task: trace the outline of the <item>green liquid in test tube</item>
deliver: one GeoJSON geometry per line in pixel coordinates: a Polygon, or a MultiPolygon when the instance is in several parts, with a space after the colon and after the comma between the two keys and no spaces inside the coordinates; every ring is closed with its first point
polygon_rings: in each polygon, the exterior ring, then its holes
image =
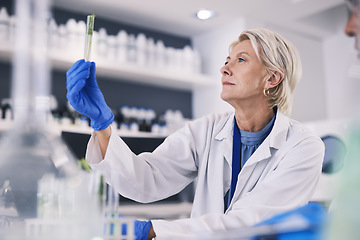
{"type": "Polygon", "coordinates": [[[85,61],[90,61],[91,51],[92,38],[93,34],[94,24],[95,18],[95,14],[92,14],[87,16],[86,33],[85,42],[84,57],[85,61]]]}

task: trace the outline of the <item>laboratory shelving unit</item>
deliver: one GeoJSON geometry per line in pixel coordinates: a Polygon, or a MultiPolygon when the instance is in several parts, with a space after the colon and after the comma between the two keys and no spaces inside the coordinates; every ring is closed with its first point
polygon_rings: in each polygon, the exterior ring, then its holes
{"type": "MultiPolygon", "coordinates": [[[[141,84],[168,88],[180,90],[194,90],[198,88],[207,88],[215,86],[216,82],[209,76],[202,74],[197,74],[185,73],[178,70],[174,70],[168,69],[163,71],[144,66],[143,67],[132,64],[116,64],[109,62],[104,61],[97,62],[97,76],[102,77],[106,77],[112,81],[122,81],[135,82],[141,84]]],[[[67,71],[76,60],[78,60],[71,56],[66,52],[53,50],[49,52],[49,57],[52,69],[63,71],[67,71]]],[[[87,134],[91,134],[92,130],[88,128],[84,128],[77,126],[57,124],[52,124],[53,131],[61,133],[62,131],[76,133],[87,134]]],[[[164,138],[167,136],[163,134],[155,134],[144,132],[139,132],[133,133],[126,131],[119,131],[120,136],[128,137],[149,138],[164,138]]],[[[10,44],[0,44],[0,61],[5,62],[11,62],[12,58],[12,48],[10,44]]],[[[10,126],[1,121],[0,131],[5,131],[10,126]]],[[[101,81],[101,77],[97,79],[101,81]]]]}
{"type": "MultiPolygon", "coordinates": [[[[197,88],[205,88],[215,86],[216,82],[213,78],[207,75],[195,73],[188,73],[177,70],[166,69],[164,70],[151,68],[146,66],[140,66],[133,64],[122,64],[103,61],[97,62],[97,76],[107,77],[114,80],[134,82],[142,84],[182,90],[193,90],[197,88]]],[[[66,52],[59,50],[51,50],[49,53],[49,58],[51,62],[51,67],[56,70],[60,70],[64,71],[68,70],[75,61],[82,57],[70,57],[66,52]]],[[[7,62],[11,61],[12,51],[11,45],[7,44],[0,44],[0,61],[7,62]]]]}
{"type": "MultiPolygon", "coordinates": [[[[93,131],[94,130],[90,127],[81,126],[72,124],[63,124],[56,122],[52,122],[47,125],[49,131],[55,134],[57,134],[61,135],[62,132],[74,133],[91,135],[93,131]]],[[[165,138],[169,135],[167,134],[160,134],[162,133],[157,134],[149,132],[144,132],[140,131],[134,132],[122,130],[118,130],[118,135],[122,137],[133,138],[161,138],[159,139],[165,138]]],[[[12,129],[14,126],[15,128],[13,121],[0,121],[0,133],[5,132],[12,129]]]]}

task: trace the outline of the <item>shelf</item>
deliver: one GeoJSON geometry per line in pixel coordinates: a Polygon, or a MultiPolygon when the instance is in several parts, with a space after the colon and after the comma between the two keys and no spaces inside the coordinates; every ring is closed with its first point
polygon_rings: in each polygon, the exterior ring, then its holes
{"type": "MultiPolygon", "coordinates": [[[[94,130],[90,127],[73,125],[73,124],[68,125],[64,125],[57,123],[50,123],[48,126],[48,130],[53,133],[57,134],[61,134],[62,132],[66,132],[91,135],[93,131],[94,130]]],[[[128,131],[118,130],[118,134],[120,137],[135,138],[165,138],[169,135],[165,134],[156,134],[148,132],[132,132],[128,131]]],[[[14,128],[15,127],[13,122],[11,121],[6,121],[0,120],[0,133],[5,132],[14,128]]]]}
{"type": "Polygon", "coordinates": [[[12,121],[5,121],[2,119],[0,119],[0,133],[5,132],[6,132],[11,129],[13,129],[14,126],[12,125],[14,125],[12,121]]]}
{"type": "Polygon", "coordinates": [[[10,45],[2,42],[0,44],[0,60],[3,62],[11,62],[12,60],[12,50],[10,46],[8,46],[10,45]]]}
{"type": "MultiPolygon", "coordinates": [[[[87,134],[91,135],[93,131],[93,129],[89,127],[77,126],[73,125],[61,126],[60,124],[56,124],[51,127],[51,131],[58,132],[58,133],[65,132],[75,133],[82,134],[87,134]]],[[[118,130],[118,134],[120,137],[137,138],[166,138],[167,136],[168,135],[160,134],[156,134],[148,132],[134,132],[118,130]]]]}
{"type": "Polygon", "coordinates": [[[122,216],[137,217],[147,219],[151,218],[164,219],[173,220],[181,218],[186,218],[190,217],[191,212],[192,208],[192,203],[183,202],[179,203],[162,203],[164,204],[157,203],[143,204],[139,204],[119,205],[118,211],[122,216]]]}
{"type": "MultiPolygon", "coordinates": [[[[142,67],[130,64],[118,64],[103,62],[97,62],[97,77],[107,77],[117,81],[133,82],[148,85],[174,89],[183,90],[193,90],[197,88],[211,87],[216,86],[217,81],[211,77],[203,74],[198,74],[184,73],[178,70],[168,70],[154,69],[147,67],[142,67]]],[[[64,51],[50,51],[51,64],[53,69],[67,71],[75,61],[81,58],[80,56],[78,59],[70,56],[64,51]]],[[[11,62],[12,50],[10,46],[5,44],[0,44],[0,61],[11,62]]]]}

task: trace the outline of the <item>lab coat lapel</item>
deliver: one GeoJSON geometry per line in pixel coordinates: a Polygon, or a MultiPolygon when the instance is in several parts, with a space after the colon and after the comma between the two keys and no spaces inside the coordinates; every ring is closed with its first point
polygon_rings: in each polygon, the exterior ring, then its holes
{"type": "Polygon", "coordinates": [[[232,163],[232,151],[233,143],[232,145],[233,139],[233,129],[234,113],[230,115],[229,116],[229,117],[222,128],[219,132],[215,137],[216,140],[221,141],[221,149],[223,157],[226,161],[229,166],[231,167],[232,163]]]}
{"type": "Polygon", "coordinates": [[[289,126],[289,119],[278,111],[275,123],[272,130],[268,136],[254,153],[248,160],[243,167],[238,176],[237,186],[231,203],[229,207],[230,208],[234,200],[238,198],[240,194],[241,195],[245,194],[250,191],[254,187],[261,176],[272,154],[270,148],[279,149],[286,140],[288,130],[289,126]]]}
{"type": "MultiPolygon", "coordinates": [[[[271,156],[270,148],[279,149],[286,139],[289,125],[289,118],[285,116],[279,111],[277,111],[276,119],[272,130],[268,137],[264,141],[259,148],[248,160],[244,167],[249,166],[267,158],[271,156]]],[[[224,124],[222,128],[215,137],[216,140],[222,141],[222,149],[224,158],[227,162],[231,167],[232,161],[232,149],[233,133],[233,129],[234,113],[232,113],[224,124]]]]}
{"type": "Polygon", "coordinates": [[[271,148],[275,149],[279,149],[281,146],[286,140],[288,130],[289,126],[289,119],[281,113],[278,111],[277,113],[275,122],[272,130],[269,135],[263,142],[259,147],[248,160],[244,166],[244,167],[254,165],[254,164],[271,157],[271,148]]]}
{"type": "Polygon", "coordinates": [[[266,166],[268,161],[264,161],[271,157],[270,146],[270,142],[267,138],[248,160],[243,167],[238,175],[238,179],[236,188],[233,199],[237,199],[239,195],[242,195],[250,191],[256,184],[258,180],[262,174],[266,166]]]}
{"type": "Polygon", "coordinates": [[[289,118],[278,111],[277,114],[275,123],[273,129],[270,134],[269,137],[270,143],[270,147],[274,148],[275,149],[279,149],[284,143],[286,141],[289,128],[290,124],[289,123],[289,118]]]}

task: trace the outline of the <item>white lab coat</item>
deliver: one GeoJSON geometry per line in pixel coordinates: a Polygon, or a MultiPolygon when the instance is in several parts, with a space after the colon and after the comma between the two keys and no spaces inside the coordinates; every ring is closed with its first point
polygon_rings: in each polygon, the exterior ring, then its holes
{"type": "Polygon", "coordinates": [[[197,178],[191,218],[172,221],[152,220],[153,227],[158,239],[173,239],[191,234],[198,234],[208,231],[219,231],[251,226],[275,214],[306,204],[312,196],[320,176],[324,152],[323,142],[299,123],[286,117],[278,111],[272,131],[244,165],[239,175],[235,192],[229,207],[225,213],[223,203],[224,196],[230,186],[233,138],[233,129],[234,113],[212,114],[188,123],[185,127],[167,137],[164,142],[152,153],[142,153],[136,157],[113,129],[105,157],[103,161],[95,132],[89,141],[86,157],[92,168],[101,169],[111,178],[110,182],[116,190],[124,196],[140,202],[150,202],[165,198],[177,193],[190,183],[197,178]]]}

